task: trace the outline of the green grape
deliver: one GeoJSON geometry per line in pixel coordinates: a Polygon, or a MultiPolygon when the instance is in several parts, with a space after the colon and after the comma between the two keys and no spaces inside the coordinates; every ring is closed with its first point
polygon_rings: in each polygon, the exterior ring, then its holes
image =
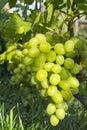
{"type": "Polygon", "coordinates": [[[44,64],[44,68],[47,72],[51,72],[52,68],[52,66],[55,64],[51,62],[48,62],[44,64]]]}
{"type": "Polygon", "coordinates": [[[59,104],[63,102],[63,97],[60,91],[59,92],[58,89],[56,94],[52,96],[52,100],[57,104],[59,104]]]}
{"type": "Polygon", "coordinates": [[[28,46],[32,48],[35,47],[37,47],[38,43],[38,39],[34,37],[30,39],[29,42],[28,46]]]}
{"type": "Polygon", "coordinates": [[[54,114],[54,113],[56,110],[55,104],[51,103],[50,102],[47,106],[46,111],[48,115],[50,115],[54,114]]]}
{"type": "Polygon", "coordinates": [[[11,81],[14,82],[16,81],[16,76],[14,74],[11,78],[11,81]]]}
{"type": "Polygon", "coordinates": [[[22,50],[22,54],[25,55],[29,54],[28,53],[28,49],[26,48],[22,50]]]}
{"type": "Polygon", "coordinates": [[[72,69],[72,68],[74,65],[74,60],[71,58],[66,58],[64,61],[64,66],[68,69],[72,69]]]}
{"type": "Polygon", "coordinates": [[[65,115],[65,110],[63,108],[59,108],[55,110],[57,111],[55,112],[58,119],[60,120],[64,119],[65,115]]]}
{"type": "Polygon", "coordinates": [[[57,87],[53,85],[51,85],[48,87],[47,94],[52,97],[53,96],[57,93],[57,87]]]}
{"type": "Polygon", "coordinates": [[[56,108],[59,108],[57,109],[62,108],[63,108],[65,112],[66,111],[68,110],[68,106],[66,102],[64,102],[60,104],[56,104],[56,108]]]}
{"type": "Polygon", "coordinates": [[[48,74],[46,70],[42,69],[41,69],[37,71],[36,76],[37,80],[40,81],[44,81],[47,77],[48,74]]]}
{"type": "Polygon", "coordinates": [[[40,44],[39,47],[40,51],[44,53],[48,53],[51,49],[51,45],[47,42],[40,44]]]}
{"type": "Polygon", "coordinates": [[[48,79],[46,79],[41,82],[41,86],[44,88],[48,88],[49,87],[49,83],[48,79]]]}
{"type": "Polygon", "coordinates": [[[36,47],[32,47],[34,48],[30,48],[28,51],[28,54],[29,56],[35,58],[33,57],[37,57],[40,53],[39,49],[36,47]]]}
{"type": "Polygon", "coordinates": [[[76,50],[72,50],[74,51],[68,52],[66,53],[65,56],[71,58],[73,58],[77,55],[78,51],[76,50]]]}
{"type": "Polygon", "coordinates": [[[27,72],[31,72],[32,68],[31,70],[31,66],[26,66],[26,68],[25,68],[27,72]]]}
{"type": "Polygon", "coordinates": [[[45,34],[47,42],[52,43],[53,39],[53,33],[49,32],[48,32],[45,34]]]}
{"type": "Polygon", "coordinates": [[[63,90],[67,90],[70,89],[70,85],[68,81],[69,80],[61,80],[59,84],[59,85],[63,90]]]}
{"type": "Polygon", "coordinates": [[[46,55],[44,53],[40,53],[35,59],[34,61],[34,65],[37,67],[38,67],[42,66],[42,68],[46,61],[46,55]]]}
{"type": "Polygon", "coordinates": [[[19,57],[23,57],[22,51],[17,49],[15,51],[15,55],[19,57]]]}
{"type": "Polygon", "coordinates": [[[54,62],[56,59],[56,55],[55,51],[51,50],[47,55],[47,61],[50,62],[54,62]]]}
{"type": "Polygon", "coordinates": [[[30,56],[25,56],[24,58],[23,56],[22,63],[26,66],[31,65],[33,62],[33,58],[29,57],[30,56]]]}
{"type": "Polygon", "coordinates": [[[17,74],[13,76],[16,76],[12,79],[10,80],[14,80],[14,79],[16,80],[12,82],[16,82],[14,83],[19,84],[24,78],[22,74],[17,74]]]}
{"type": "Polygon", "coordinates": [[[40,34],[36,34],[35,37],[37,39],[39,44],[45,43],[46,42],[46,38],[45,35],[38,33],[40,34]]]}
{"type": "Polygon", "coordinates": [[[65,42],[64,47],[65,51],[68,52],[72,52],[74,49],[75,44],[74,43],[72,40],[69,40],[65,42]]]}
{"type": "Polygon", "coordinates": [[[32,75],[31,79],[31,83],[32,85],[36,85],[38,82],[38,81],[35,76],[35,75],[36,74],[32,75]]]}
{"type": "Polygon", "coordinates": [[[72,99],[73,97],[71,90],[66,90],[68,91],[62,90],[61,89],[61,93],[64,99],[64,100],[68,101],[72,99]]]}
{"type": "Polygon", "coordinates": [[[48,94],[47,96],[47,89],[42,89],[41,88],[40,93],[43,98],[47,98],[48,94]]]}
{"type": "Polygon", "coordinates": [[[16,68],[12,71],[16,74],[20,73],[20,68],[16,68]]]}
{"type": "Polygon", "coordinates": [[[68,81],[70,84],[71,88],[78,88],[79,86],[79,82],[77,78],[73,77],[69,77],[68,80],[68,81]]]}
{"type": "Polygon", "coordinates": [[[21,74],[24,76],[28,75],[27,74],[27,73],[26,69],[25,69],[21,71],[21,74]]]}
{"type": "Polygon", "coordinates": [[[52,85],[57,85],[60,81],[60,75],[58,74],[51,74],[49,80],[52,85]]]}
{"type": "Polygon", "coordinates": [[[74,43],[75,44],[75,48],[78,48],[76,49],[81,48],[81,43],[80,39],[76,37],[72,37],[71,39],[74,43]]]}
{"type": "Polygon", "coordinates": [[[80,65],[76,63],[75,63],[73,67],[71,68],[71,72],[74,74],[78,74],[80,71],[80,65]]]}
{"type": "Polygon", "coordinates": [[[56,63],[60,65],[63,65],[64,61],[64,56],[62,55],[57,55],[56,58],[56,63]]]}
{"type": "Polygon", "coordinates": [[[65,53],[64,47],[62,43],[58,43],[54,46],[54,50],[57,54],[61,55],[64,55],[65,53]]]}
{"type": "Polygon", "coordinates": [[[19,63],[18,66],[18,68],[23,69],[25,69],[25,65],[23,63],[19,63]]]}
{"type": "Polygon", "coordinates": [[[52,67],[52,72],[56,73],[60,73],[62,69],[62,67],[58,64],[54,64],[52,67]]]}
{"type": "Polygon", "coordinates": [[[73,95],[77,94],[79,91],[79,89],[77,88],[72,88],[70,89],[73,95]]]}
{"type": "Polygon", "coordinates": [[[71,75],[70,71],[67,69],[63,67],[62,68],[62,69],[60,73],[60,76],[62,80],[64,80],[68,79],[71,75]]]}
{"type": "Polygon", "coordinates": [[[59,119],[55,116],[57,115],[51,115],[50,118],[50,122],[52,126],[57,126],[59,122],[59,119]]]}

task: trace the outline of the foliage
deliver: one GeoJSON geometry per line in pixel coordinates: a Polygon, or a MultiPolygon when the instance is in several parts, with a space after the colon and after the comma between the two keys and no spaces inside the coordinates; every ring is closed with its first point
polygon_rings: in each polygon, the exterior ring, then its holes
{"type": "MultiPolygon", "coordinates": [[[[81,1],[83,0],[59,0],[61,1],[55,0],[45,0],[47,1],[39,0],[18,0],[20,1],[14,0],[3,0],[5,1],[0,0],[0,10],[2,11],[0,15],[1,15],[0,22],[0,45],[1,48],[0,53],[0,65],[1,63],[0,70],[0,99],[2,104],[3,100],[7,105],[7,110],[10,109],[10,115],[5,115],[7,116],[2,115],[4,119],[3,122],[1,120],[1,124],[9,124],[9,130],[11,125],[10,124],[12,121],[15,126],[15,130],[17,129],[24,130],[22,129],[31,130],[36,129],[46,130],[57,129],[62,130],[69,129],[73,130],[77,129],[81,130],[86,129],[87,125],[86,124],[87,112],[81,104],[75,99],[74,99],[69,102],[67,102],[69,106],[69,109],[66,115],[66,118],[62,121],[60,121],[59,125],[55,127],[55,128],[51,126],[49,122],[50,122],[46,112],[46,107],[49,102],[45,99],[40,96],[40,90],[38,91],[37,87],[36,87],[30,83],[30,76],[32,77],[30,70],[27,76],[25,72],[26,71],[22,71],[22,74],[26,77],[24,84],[18,83],[20,78],[19,77],[14,81],[19,84],[17,84],[13,83],[10,79],[10,77],[14,74],[12,69],[16,68],[18,63],[23,60],[23,56],[21,53],[26,45],[28,44],[29,40],[33,38],[37,33],[41,33],[44,34],[48,42],[52,44],[52,49],[54,48],[55,44],[59,43],[63,43],[63,44],[67,41],[72,37],[71,39],[75,38],[76,46],[75,50],[70,54],[69,52],[65,57],[69,57],[73,58],[75,62],[77,62],[80,66],[80,72],[76,76],[80,82],[79,91],[81,93],[85,96],[87,96],[86,90],[87,88],[87,73],[86,75],[87,69],[87,44],[86,40],[83,35],[81,36],[77,36],[75,37],[73,33],[73,25],[76,20],[84,15],[87,15],[87,0],[81,1]],[[13,121],[11,120],[10,119],[14,109],[15,108],[11,109],[18,101],[19,103],[19,111],[21,111],[21,117],[20,119],[20,115],[17,116],[19,116],[17,124],[15,123],[16,121],[16,116],[15,116],[13,121]],[[8,1],[9,3],[10,8],[16,7],[16,11],[12,13],[6,14],[4,18],[2,17],[3,12],[3,8],[4,6],[8,1]],[[34,9],[30,9],[30,5],[33,3],[34,5],[34,9]],[[19,12],[20,11],[21,8],[21,17],[19,12]],[[22,117],[23,123],[23,124],[20,123],[22,123],[21,119],[22,117]],[[12,66],[8,66],[8,62],[10,65],[12,66]],[[28,82],[26,82],[26,79],[28,79],[28,82]],[[72,107],[73,105],[73,109],[72,111],[72,107]],[[20,52],[17,51],[20,50],[20,52]],[[83,118],[83,120],[80,119],[83,118]],[[30,12],[29,14],[27,13],[30,12]]],[[[5,129],[3,125],[2,130],[4,130],[5,129]]],[[[2,110],[4,110],[4,107],[2,107],[2,110]]],[[[7,125],[6,128],[8,127],[7,125]]]]}

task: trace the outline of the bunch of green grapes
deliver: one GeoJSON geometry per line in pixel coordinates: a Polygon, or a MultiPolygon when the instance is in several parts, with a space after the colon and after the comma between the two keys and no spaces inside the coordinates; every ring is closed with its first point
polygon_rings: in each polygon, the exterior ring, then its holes
{"type": "Polygon", "coordinates": [[[34,85],[38,90],[38,91],[43,98],[47,100],[45,101],[49,100],[49,104],[47,106],[46,111],[47,113],[50,117],[50,122],[52,126],[54,126],[58,125],[59,121],[65,118],[66,112],[68,109],[68,104],[67,102],[71,100],[74,97],[72,96],[78,92],[79,82],[76,76],[80,71],[80,66],[75,57],[77,57],[76,56],[78,52],[78,39],[76,39],[76,42],[73,38],[69,40],[64,43],[58,43],[54,45],[51,45],[51,44],[47,42],[45,35],[41,34],[36,34],[36,35],[27,42],[26,42],[21,50],[19,49],[14,50],[13,54],[12,52],[11,60],[9,66],[10,70],[12,70],[13,74],[13,75],[11,78],[12,81],[18,84],[25,84],[33,86],[34,85]]]}

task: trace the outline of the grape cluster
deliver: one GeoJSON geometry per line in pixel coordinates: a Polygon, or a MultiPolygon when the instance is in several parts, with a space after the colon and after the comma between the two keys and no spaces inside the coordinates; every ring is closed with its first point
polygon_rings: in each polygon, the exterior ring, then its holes
{"type": "Polygon", "coordinates": [[[37,88],[42,97],[47,100],[48,99],[49,100],[49,104],[47,106],[46,111],[47,113],[50,117],[50,122],[52,126],[56,126],[59,122],[60,120],[64,119],[68,106],[67,102],[73,98],[73,95],[77,93],[78,92],[79,82],[76,76],[80,71],[80,66],[77,62],[75,58],[75,57],[77,54],[77,48],[78,42],[74,42],[74,40],[72,39],[68,40],[64,43],[58,43],[54,45],[54,46],[47,42],[45,35],[41,34],[36,34],[36,35],[27,42],[26,42],[21,50],[19,49],[14,50],[14,52],[12,55],[11,60],[9,66],[10,69],[13,70],[13,75],[11,78],[12,81],[18,84],[29,84],[36,85],[37,88]]]}

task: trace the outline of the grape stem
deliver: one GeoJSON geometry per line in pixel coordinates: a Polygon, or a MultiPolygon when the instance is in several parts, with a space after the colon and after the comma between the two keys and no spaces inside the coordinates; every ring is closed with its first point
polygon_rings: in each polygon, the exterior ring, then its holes
{"type": "Polygon", "coordinates": [[[84,106],[86,110],[87,108],[87,97],[86,97],[80,93],[76,93],[78,94],[74,95],[76,99],[77,98],[84,106]]]}

